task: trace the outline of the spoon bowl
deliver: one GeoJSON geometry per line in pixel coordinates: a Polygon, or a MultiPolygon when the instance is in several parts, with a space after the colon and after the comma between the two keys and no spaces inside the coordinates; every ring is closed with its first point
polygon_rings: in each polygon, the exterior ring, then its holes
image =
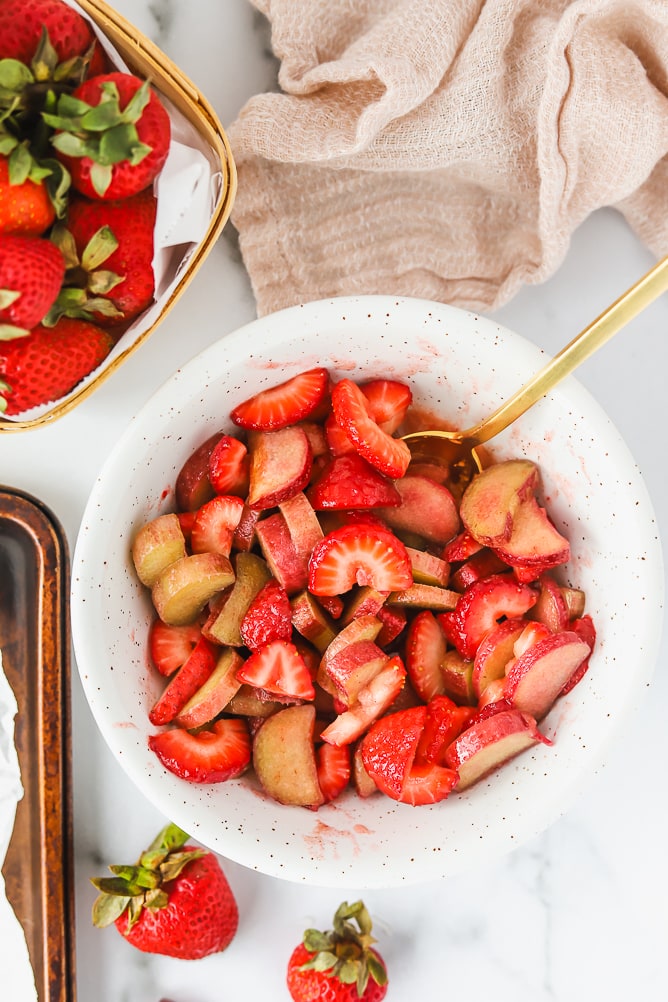
{"type": "Polygon", "coordinates": [[[504,430],[617,333],[668,288],[668,255],[662,259],[583,330],[514,394],[491,414],[471,428],[461,431],[428,429],[406,434],[403,438],[410,450],[414,460],[449,466],[450,480],[456,489],[463,490],[475,474],[483,469],[484,459],[477,448],[504,430]]]}

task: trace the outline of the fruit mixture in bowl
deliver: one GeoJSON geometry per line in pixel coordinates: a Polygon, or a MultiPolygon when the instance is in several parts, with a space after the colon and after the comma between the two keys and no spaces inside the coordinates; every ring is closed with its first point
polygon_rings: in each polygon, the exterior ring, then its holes
{"type": "Polygon", "coordinates": [[[85,511],[73,558],[72,625],[76,662],[92,713],[121,766],[163,814],[221,855],[276,876],[326,885],[381,886],[453,874],[511,850],[561,816],[604,760],[612,737],[652,673],[659,638],[663,573],[651,506],[633,459],[604,413],[576,381],[570,379],[492,442],[484,471],[464,491],[432,464],[409,463],[401,430],[434,414],[446,426],[468,428],[496,408],[543,364],[538,348],[486,319],[433,302],[382,297],[345,297],[307,304],[264,317],[221,339],[174,374],[134,418],[100,472],[85,511]]]}
{"type": "Polygon", "coordinates": [[[332,380],[328,369],[316,366],[240,403],[230,414],[238,434],[215,434],[193,452],[174,484],[177,510],[146,522],[133,539],[133,561],[139,579],[149,589],[156,613],[147,638],[152,665],[168,682],[148,714],[152,725],[170,725],[148,740],[163,766],[185,780],[206,784],[229,780],[252,767],[264,791],[281,803],[314,808],[336,799],[351,782],[360,798],[380,792],[404,804],[430,805],[466,788],[526,748],[548,740],[537,727],[556,701],[584,677],[596,637],[581,589],[561,586],[553,571],[569,561],[570,548],[538,500],[540,470],[528,459],[509,460],[487,467],[462,491],[445,466],[414,461],[400,434],[413,398],[409,383],[391,379],[332,380]]]}

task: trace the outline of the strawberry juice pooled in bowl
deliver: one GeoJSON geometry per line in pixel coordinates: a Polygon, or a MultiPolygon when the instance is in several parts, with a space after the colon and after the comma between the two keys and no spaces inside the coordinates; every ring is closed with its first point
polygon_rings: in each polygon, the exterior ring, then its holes
{"type": "MultiPolygon", "coordinates": [[[[627,642],[611,603],[608,573],[635,575],[645,595],[648,572],[660,603],[660,557],[648,523],[637,527],[640,556],[620,553],[600,523],[612,517],[609,500],[646,504],[637,474],[599,501],[594,466],[611,461],[608,448],[598,457],[588,441],[600,434],[623,464],[629,460],[605,418],[574,381],[503,435],[484,469],[467,486],[449,479],[449,469],[413,459],[401,434],[429,411],[458,426],[499,404],[498,392],[484,388],[491,371],[506,396],[535,364],[536,348],[469,314],[432,304],[371,298],[305,306],[260,320],[201,355],[171,381],[176,411],[159,392],[138,421],[150,434],[139,446],[132,426],[100,477],[94,520],[85,519],[75,555],[73,626],[77,658],[92,709],[108,741],[148,797],[212,848],[265,871],[310,882],[379,885],[455,872],[538,832],[567,808],[584,773],[600,762],[608,731],[634,695],[610,670],[627,642]],[[100,547],[99,512],[118,541],[104,563],[105,595],[117,594],[120,608],[104,612],[92,587],[91,546],[100,547]],[[132,484],[126,493],[130,514],[104,493],[118,456],[131,455],[132,484]],[[91,622],[104,622],[107,673],[90,669],[91,622]],[[560,429],[579,409],[591,434],[581,443],[560,429]],[[252,333],[262,346],[259,360],[240,343],[252,333]],[[368,343],[363,364],[341,365],[344,350],[356,359],[368,343]],[[289,372],[277,380],[273,360],[289,360],[289,372]],[[496,348],[512,344],[514,363],[496,348]]],[[[658,630],[652,617],[639,624],[651,657],[658,630]]]]}

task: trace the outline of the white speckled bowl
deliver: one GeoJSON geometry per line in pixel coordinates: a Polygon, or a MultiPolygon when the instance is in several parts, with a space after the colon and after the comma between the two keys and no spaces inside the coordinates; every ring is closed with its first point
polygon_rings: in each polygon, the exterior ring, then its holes
{"type": "Polygon", "coordinates": [[[417,402],[466,427],[491,411],[543,364],[542,352],[522,338],[481,317],[431,302],[387,297],[361,297],[311,303],[260,319],[221,340],[176,373],[136,416],[104,466],[86,508],[73,559],[72,622],[76,659],[90,706],[103,735],[127,773],[153,804],[204,844],[247,867],[299,882],[362,888],[394,885],[446,876],[504,854],[547,827],[568,809],[585,783],[601,765],[609,742],[626,712],[637,703],[654,667],[662,619],[663,575],[661,551],[651,504],[640,474],[620,436],[595,401],[572,377],[493,443],[497,457],[527,456],[540,464],[550,513],[572,544],[572,559],[564,578],[587,591],[588,608],[598,629],[598,646],[585,680],[558,704],[542,725],[555,744],[530,750],[469,791],[430,808],[400,805],[381,795],[361,801],[352,793],[316,812],[277,805],[244,779],[208,786],[189,784],[166,772],[146,746],[151,727],[146,716],[161,687],[147,663],[146,639],[151,613],[148,596],[135,579],[129,555],[132,534],[148,519],[172,507],[175,475],[195,446],[224,425],[230,408],[253,393],[307,367],[326,364],[334,374],[358,378],[383,375],[409,379],[417,402]]]}

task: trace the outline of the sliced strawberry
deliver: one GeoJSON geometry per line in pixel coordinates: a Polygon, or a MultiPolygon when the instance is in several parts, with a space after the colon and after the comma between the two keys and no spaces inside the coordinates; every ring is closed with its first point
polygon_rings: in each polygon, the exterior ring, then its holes
{"type": "Polygon", "coordinates": [[[349,747],[345,745],[336,745],[323,743],[317,747],[315,752],[317,777],[325,802],[330,802],[340,795],[350,782],[351,772],[351,757],[349,747]]]}
{"type": "Polygon", "coordinates": [[[211,727],[193,734],[183,728],[174,728],[149,737],[149,746],[166,769],[183,779],[199,783],[216,783],[225,781],[239,775],[248,766],[251,756],[251,741],[245,720],[236,717],[219,719],[211,727]]]}
{"type": "Polygon", "coordinates": [[[537,592],[528,585],[519,583],[509,573],[491,576],[475,582],[460,597],[454,610],[442,614],[439,619],[447,638],[466,659],[473,659],[480,643],[486,633],[503,617],[523,616],[537,601],[537,592]]]}
{"type": "Polygon", "coordinates": [[[424,728],[416,752],[415,763],[445,765],[445,749],[471,722],[476,712],[472,707],[457,706],[448,696],[437,696],[427,703],[427,711],[424,728]]]}
{"type": "Polygon", "coordinates": [[[343,527],[328,534],[313,549],[309,563],[309,590],[316,595],[340,595],[356,585],[368,585],[381,592],[402,591],[411,586],[413,582],[410,560],[402,542],[388,530],[380,530],[366,522],[343,527]]]}
{"type": "Polygon", "coordinates": [[[326,400],[329,387],[329,375],[327,369],[318,367],[301,373],[274,387],[261,391],[232,410],[231,417],[235,424],[247,429],[260,430],[277,430],[307,418],[326,400]]]}
{"type": "Polygon", "coordinates": [[[149,652],[152,663],[163,676],[168,677],[174,674],[188,659],[201,637],[201,630],[199,624],[195,623],[182,626],[169,626],[157,617],[152,623],[149,632],[149,652]]]}
{"type": "Polygon", "coordinates": [[[401,798],[404,782],[411,769],[425,722],[427,710],[426,706],[422,705],[381,717],[373,724],[362,741],[361,748],[362,761],[366,770],[382,792],[396,800],[401,798]]]}
{"type": "Polygon", "coordinates": [[[243,496],[247,495],[249,480],[249,463],[247,447],[242,441],[232,436],[224,435],[217,442],[209,456],[208,476],[212,487],[216,494],[233,494],[243,496]]]}
{"type": "Polygon", "coordinates": [[[410,462],[411,455],[407,445],[400,439],[393,438],[380,428],[371,415],[369,403],[361,389],[349,379],[342,379],[332,389],[332,406],[336,419],[353,443],[358,453],[382,473],[394,479],[402,477],[405,473],[410,462]]]}
{"type": "Polygon", "coordinates": [[[274,640],[290,641],[292,634],[292,608],[286,590],[273,578],[263,586],[251,603],[240,624],[240,631],[243,642],[251,651],[255,651],[274,640]]]}
{"type": "Polygon", "coordinates": [[[275,640],[251,654],[243,666],[237,674],[237,678],[241,681],[263,690],[275,697],[288,697],[292,699],[312,700],[316,696],[308,667],[294,644],[283,640],[275,640]]]}
{"type": "Polygon", "coordinates": [[[317,479],[307,491],[307,497],[315,510],[340,510],[398,506],[401,502],[401,496],[391,480],[384,476],[356,452],[352,452],[345,455],[335,456],[325,467],[317,479]]]}
{"type": "Polygon", "coordinates": [[[171,722],[195,693],[207,680],[215,668],[219,648],[201,636],[189,657],[178,671],[171,679],[161,696],[149,713],[149,719],[155,726],[171,722]]]}
{"type": "Polygon", "coordinates": [[[435,697],[444,693],[445,689],[441,666],[447,647],[446,637],[435,615],[430,610],[423,610],[417,614],[410,624],[407,631],[405,652],[407,673],[419,697],[427,703],[435,697]]]}
{"type": "Polygon", "coordinates": [[[398,381],[381,378],[360,383],[360,389],[368,400],[370,413],[382,430],[391,435],[399,428],[412,401],[412,393],[409,386],[398,381]]]}
{"type": "Polygon", "coordinates": [[[229,557],[234,536],[243,512],[244,504],[241,498],[235,495],[218,495],[206,503],[196,512],[191,531],[190,544],[193,553],[215,552],[229,557]]]}
{"type": "Polygon", "coordinates": [[[452,769],[434,764],[422,763],[414,763],[410,769],[404,781],[399,801],[414,806],[424,806],[442,801],[449,795],[458,782],[459,777],[457,772],[452,769]]]}

